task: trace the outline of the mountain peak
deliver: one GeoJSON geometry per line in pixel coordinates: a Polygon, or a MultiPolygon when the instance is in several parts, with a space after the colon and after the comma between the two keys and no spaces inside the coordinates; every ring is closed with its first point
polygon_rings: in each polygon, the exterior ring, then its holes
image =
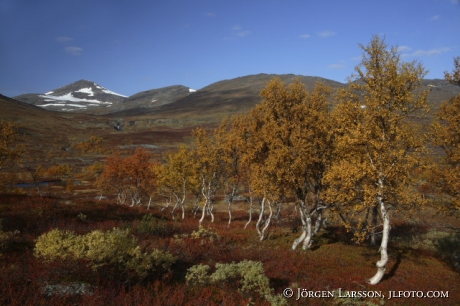
{"type": "Polygon", "coordinates": [[[100,107],[110,107],[115,103],[121,103],[128,97],[109,90],[90,80],[82,79],[59,88],[49,91],[43,94],[30,94],[17,97],[17,99],[49,110],[62,111],[72,111],[76,110],[83,111],[100,107]]]}

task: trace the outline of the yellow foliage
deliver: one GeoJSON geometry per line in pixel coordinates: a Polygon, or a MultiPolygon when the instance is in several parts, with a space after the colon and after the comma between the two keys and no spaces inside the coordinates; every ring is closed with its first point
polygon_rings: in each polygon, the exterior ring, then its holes
{"type": "Polygon", "coordinates": [[[360,45],[364,52],[362,63],[355,69],[357,74],[350,78],[349,86],[338,92],[337,97],[340,102],[333,113],[336,123],[336,159],[325,176],[325,182],[329,187],[327,191],[327,201],[336,205],[335,209],[355,219],[355,229],[359,235],[358,240],[365,239],[359,227],[376,226],[370,224],[366,216],[370,217],[369,210],[382,203],[394,209],[411,208],[415,202],[415,196],[412,188],[415,184],[414,170],[421,165],[420,155],[424,147],[424,137],[417,127],[407,120],[411,114],[422,114],[427,111],[427,100],[428,90],[420,90],[421,82],[426,72],[421,64],[414,62],[406,63],[400,61],[400,57],[395,46],[389,50],[381,37],[375,36],[368,46],[360,45]],[[356,221],[359,214],[362,221],[356,221]]]}
{"type": "MultiPolygon", "coordinates": [[[[444,211],[451,212],[460,210],[460,118],[460,95],[458,95],[443,103],[436,114],[436,118],[431,127],[431,139],[433,144],[442,148],[445,154],[444,158],[440,161],[434,169],[434,173],[436,176],[434,184],[438,187],[441,192],[445,193],[451,197],[449,204],[438,209],[444,211]]],[[[460,57],[455,57],[455,67],[454,72],[450,74],[446,72],[445,75],[447,80],[456,85],[460,85],[460,57]]]]}
{"type": "Polygon", "coordinates": [[[84,154],[89,153],[98,153],[102,154],[105,153],[109,153],[110,150],[108,150],[102,147],[101,144],[103,140],[101,137],[93,136],[92,136],[87,140],[76,143],[74,147],[82,153],[84,154]]]}

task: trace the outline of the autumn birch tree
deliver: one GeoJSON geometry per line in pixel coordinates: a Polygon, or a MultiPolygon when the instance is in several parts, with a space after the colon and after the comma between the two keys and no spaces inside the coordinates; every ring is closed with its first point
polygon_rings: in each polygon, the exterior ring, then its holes
{"type": "Polygon", "coordinates": [[[197,161],[200,165],[198,171],[201,182],[201,188],[204,199],[204,203],[202,209],[202,215],[199,221],[199,225],[201,225],[206,215],[209,214],[211,218],[211,222],[214,222],[214,217],[213,208],[215,201],[215,197],[217,192],[221,186],[222,172],[221,151],[214,136],[202,128],[198,128],[193,131],[193,135],[195,138],[196,153],[197,161]]]}
{"type": "Polygon", "coordinates": [[[200,177],[198,177],[199,164],[197,163],[196,152],[192,148],[185,146],[181,146],[177,152],[171,152],[167,154],[165,163],[157,166],[155,170],[158,177],[158,186],[172,195],[176,201],[171,213],[174,214],[175,209],[179,207],[182,212],[182,219],[185,219],[185,202],[189,193],[196,193],[200,186],[200,177]]]}
{"type": "Polygon", "coordinates": [[[244,148],[246,144],[245,140],[246,136],[244,130],[246,126],[245,116],[237,116],[230,119],[224,119],[214,133],[220,152],[223,189],[229,217],[228,226],[230,226],[232,219],[232,204],[237,193],[243,182],[246,177],[246,169],[243,163],[243,156],[244,148]]]}
{"type": "Polygon", "coordinates": [[[377,263],[377,272],[369,281],[370,285],[379,283],[384,275],[388,259],[387,249],[390,238],[390,209],[398,211],[415,203],[412,188],[414,181],[412,174],[419,161],[419,154],[423,147],[423,138],[407,120],[410,115],[426,109],[428,91],[421,88],[421,82],[426,73],[422,65],[416,62],[402,62],[395,46],[389,49],[381,37],[375,35],[368,46],[359,45],[364,52],[361,64],[355,68],[356,74],[350,78],[349,87],[341,91],[338,97],[340,103],[334,111],[338,122],[337,135],[337,159],[326,176],[325,182],[331,186],[328,190],[329,200],[335,203],[339,211],[365,212],[366,210],[376,208],[383,223],[382,237],[379,251],[380,259],[377,263]]]}
{"type": "MultiPolygon", "coordinates": [[[[458,95],[443,103],[436,114],[436,118],[432,126],[432,143],[437,146],[441,147],[445,154],[443,160],[437,165],[436,172],[438,180],[437,184],[442,192],[448,194],[451,198],[448,205],[440,207],[440,210],[451,213],[460,211],[460,95],[458,95]]],[[[460,57],[454,58],[454,71],[451,73],[445,71],[445,78],[451,83],[460,87],[460,57]]]]}
{"type": "Polygon", "coordinates": [[[313,217],[316,216],[316,233],[320,228],[322,211],[326,207],[322,201],[322,177],[330,159],[333,146],[331,127],[327,98],[331,90],[326,86],[319,83],[310,94],[298,80],[288,86],[278,79],[274,79],[260,94],[264,99],[262,103],[256,106],[250,114],[250,120],[252,124],[251,136],[248,144],[247,157],[251,166],[251,188],[261,199],[260,203],[261,207],[257,227],[261,240],[265,238],[265,232],[273,214],[273,208],[279,210],[279,201],[293,196],[300,207],[300,216],[302,223],[302,235],[293,242],[293,250],[302,242],[305,250],[311,246],[312,230],[313,217]],[[269,207],[269,215],[267,219],[263,220],[265,206],[269,207]]]}
{"type": "Polygon", "coordinates": [[[154,164],[150,160],[153,154],[142,148],[137,148],[133,154],[124,158],[117,152],[107,158],[104,166],[104,170],[97,179],[99,188],[108,191],[115,191],[117,194],[117,204],[125,204],[127,200],[131,200],[131,206],[140,205],[143,199],[148,197],[155,185],[154,164]]]}

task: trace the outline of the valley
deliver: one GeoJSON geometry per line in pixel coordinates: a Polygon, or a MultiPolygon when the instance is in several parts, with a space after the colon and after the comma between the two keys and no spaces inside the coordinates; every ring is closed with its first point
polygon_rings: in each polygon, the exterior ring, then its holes
{"type": "MultiPolygon", "coordinates": [[[[175,157],[186,165],[181,171],[196,167],[195,162],[221,144],[214,139],[231,139],[216,133],[223,119],[240,115],[244,122],[260,120],[270,96],[264,91],[269,84],[281,92],[272,82],[275,77],[288,86],[299,80],[307,92],[314,92],[318,81],[330,86],[332,92],[324,101],[329,112],[338,106],[336,94],[351,85],[316,77],[285,75],[257,74],[217,82],[198,90],[181,85],[148,90],[125,97],[92,81],[82,80],[45,93],[23,95],[12,98],[0,95],[0,120],[15,123],[21,139],[16,145],[24,147],[25,153],[2,174],[3,189],[0,198],[0,248],[2,294],[0,304],[95,305],[229,305],[244,304],[265,305],[364,305],[370,303],[393,305],[456,305],[460,299],[460,293],[453,284],[459,283],[458,262],[458,217],[438,214],[434,206],[410,209],[409,218],[403,217],[396,209],[393,214],[388,268],[381,283],[372,286],[364,278],[374,273],[378,247],[368,243],[370,231],[365,241],[356,241],[354,229],[344,227],[340,218],[349,218],[347,214],[335,216],[330,211],[324,214],[324,222],[315,215],[314,220],[324,225],[308,248],[292,251],[293,245],[303,230],[300,207],[292,193],[273,202],[267,197],[268,212],[263,207],[266,196],[252,199],[252,189],[239,186],[229,202],[230,178],[222,178],[210,201],[215,213],[205,213],[208,200],[204,190],[213,183],[213,176],[204,172],[186,184],[197,187],[203,179],[202,188],[178,187],[159,174],[145,183],[153,190],[141,195],[144,185],[134,185],[131,178],[143,179],[150,168],[161,173],[160,165],[172,165],[175,157]],[[381,291],[386,297],[359,299],[287,299],[281,295],[285,288],[336,291],[381,291]],[[449,297],[441,299],[388,299],[389,291],[446,292],[449,297]],[[221,264],[229,264],[222,271],[247,267],[236,272],[223,272],[222,281],[213,281],[221,264]],[[118,175],[129,179],[117,186],[116,181],[109,181],[118,175]],[[82,244],[80,251],[64,246],[70,242],[74,245],[82,244]],[[115,238],[120,249],[104,242],[115,238]],[[180,160],[181,147],[187,155],[195,157],[180,160]],[[180,207],[181,188],[183,192],[184,219],[180,207]],[[100,253],[93,256],[91,243],[95,243],[100,253]],[[284,208],[275,218],[275,206],[284,208]],[[38,251],[37,241],[43,241],[43,248],[38,251]],[[109,183],[100,182],[105,174],[109,183]],[[254,275],[245,274],[246,270],[254,271],[254,275]],[[53,241],[63,244],[56,248],[53,241]],[[112,176],[106,173],[112,167],[112,176]]],[[[441,103],[460,94],[460,87],[443,80],[422,80],[420,90],[430,89],[427,100],[432,111],[425,116],[415,113],[406,120],[427,129],[441,103]]],[[[256,141],[268,141],[272,135],[283,135],[274,124],[256,141]]],[[[277,191],[277,185],[260,173],[258,183],[277,191]]],[[[269,168],[280,177],[288,175],[281,170],[297,163],[294,159],[290,165],[269,168]]],[[[428,183],[417,188],[438,201],[428,183]]],[[[256,165],[265,153],[278,150],[277,146],[266,150],[255,147],[263,152],[252,160],[256,165]]],[[[426,155],[436,158],[442,154],[438,148],[426,155]]],[[[293,153],[283,157],[300,156],[294,147],[288,147],[293,153]]],[[[245,180],[249,174],[244,172],[234,176],[245,180]]],[[[423,180],[430,180],[428,171],[422,173],[423,180]]],[[[296,100],[280,95],[285,103],[296,100]]],[[[177,171],[168,173],[176,179],[181,172],[177,171]]]]}

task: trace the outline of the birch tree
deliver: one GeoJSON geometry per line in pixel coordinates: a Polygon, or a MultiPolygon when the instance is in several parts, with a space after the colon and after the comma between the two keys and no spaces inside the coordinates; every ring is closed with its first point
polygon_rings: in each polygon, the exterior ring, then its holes
{"type": "MultiPolygon", "coordinates": [[[[451,198],[448,204],[438,209],[451,213],[460,211],[460,95],[458,95],[443,103],[436,114],[436,118],[432,126],[432,143],[437,146],[441,147],[445,154],[443,160],[437,165],[436,172],[440,190],[450,196],[451,198]]],[[[454,71],[451,73],[445,71],[445,79],[455,85],[460,86],[460,57],[454,58],[454,71]]]]}
{"type": "Polygon", "coordinates": [[[124,204],[128,201],[131,201],[131,206],[140,205],[143,199],[148,197],[155,185],[154,165],[150,160],[153,155],[143,148],[137,148],[134,154],[123,158],[117,152],[107,158],[104,166],[104,170],[97,180],[99,188],[106,191],[115,191],[117,194],[117,204],[124,204]]]}
{"type": "Polygon", "coordinates": [[[293,250],[302,242],[305,250],[311,246],[312,230],[312,218],[316,214],[317,232],[321,223],[322,212],[325,207],[322,202],[322,177],[330,159],[333,144],[327,99],[331,89],[322,84],[317,84],[312,93],[307,92],[303,84],[297,81],[288,86],[276,78],[260,93],[264,100],[251,111],[250,120],[252,124],[251,135],[248,144],[247,157],[251,166],[251,188],[261,198],[259,219],[256,226],[261,239],[264,239],[266,230],[273,214],[273,209],[283,198],[294,196],[300,208],[300,216],[302,223],[302,235],[293,242],[293,250]],[[263,217],[266,204],[268,208],[269,216],[265,221],[263,217]]]}
{"type": "Polygon", "coordinates": [[[228,226],[230,226],[232,219],[232,204],[243,182],[246,178],[246,169],[243,163],[243,154],[245,145],[246,145],[244,128],[246,127],[245,116],[239,116],[229,119],[224,119],[214,133],[220,151],[222,167],[222,180],[225,198],[229,217],[228,226]]]}
{"type": "Polygon", "coordinates": [[[221,151],[214,136],[202,128],[198,128],[193,131],[193,136],[195,137],[196,155],[197,160],[200,166],[198,171],[201,182],[201,188],[204,201],[202,209],[202,215],[199,221],[199,225],[201,225],[206,215],[210,215],[211,219],[211,222],[214,222],[213,205],[214,207],[216,193],[220,189],[221,185],[222,174],[221,151]]]}
{"type": "Polygon", "coordinates": [[[180,208],[182,213],[180,214],[183,220],[185,217],[185,205],[188,193],[196,194],[200,186],[200,179],[198,176],[199,165],[194,150],[186,146],[181,146],[177,152],[172,152],[167,154],[165,163],[157,166],[155,170],[158,177],[158,186],[172,195],[175,200],[175,204],[171,212],[173,215],[176,208],[180,208]]]}
{"type": "MultiPolygon", "coordinates": [[[[388,243],[390,239],[390,209],[400,213],[403,208],[411,208],[416,199],[412,189],[414,182],[412,174],[420,159],[419,154],[423,147],[423,139],[412,124],[407,120],[411,115],[427,109],[428,90],[421,89],[421,82],[426,73],[422,65],[416,62],[402,62],[395,46],[389,49],[381,37],[374,36],[368,46],[360,45],[363,52],[361,64],[355,68],[356,74],[349,79],[349,87],[341,91],[338,96],[340,103],[335,110],[337,121],[337,159],[325,176],[325,182],[329,184],[328,199],[336,204],[338,211],[351,211],[356,215],[367,210],[376,208],[383,223],[382,236],[379,252],[381,257],[377,264],[377,272],[368,282],[373,285],[379,283],[384,275],[388,259],[388,243]]],[[[363,219],[357,223],[363,224],[363,219]]],[[[365,237],[357,237],[361,240],[365,237]]]]}

